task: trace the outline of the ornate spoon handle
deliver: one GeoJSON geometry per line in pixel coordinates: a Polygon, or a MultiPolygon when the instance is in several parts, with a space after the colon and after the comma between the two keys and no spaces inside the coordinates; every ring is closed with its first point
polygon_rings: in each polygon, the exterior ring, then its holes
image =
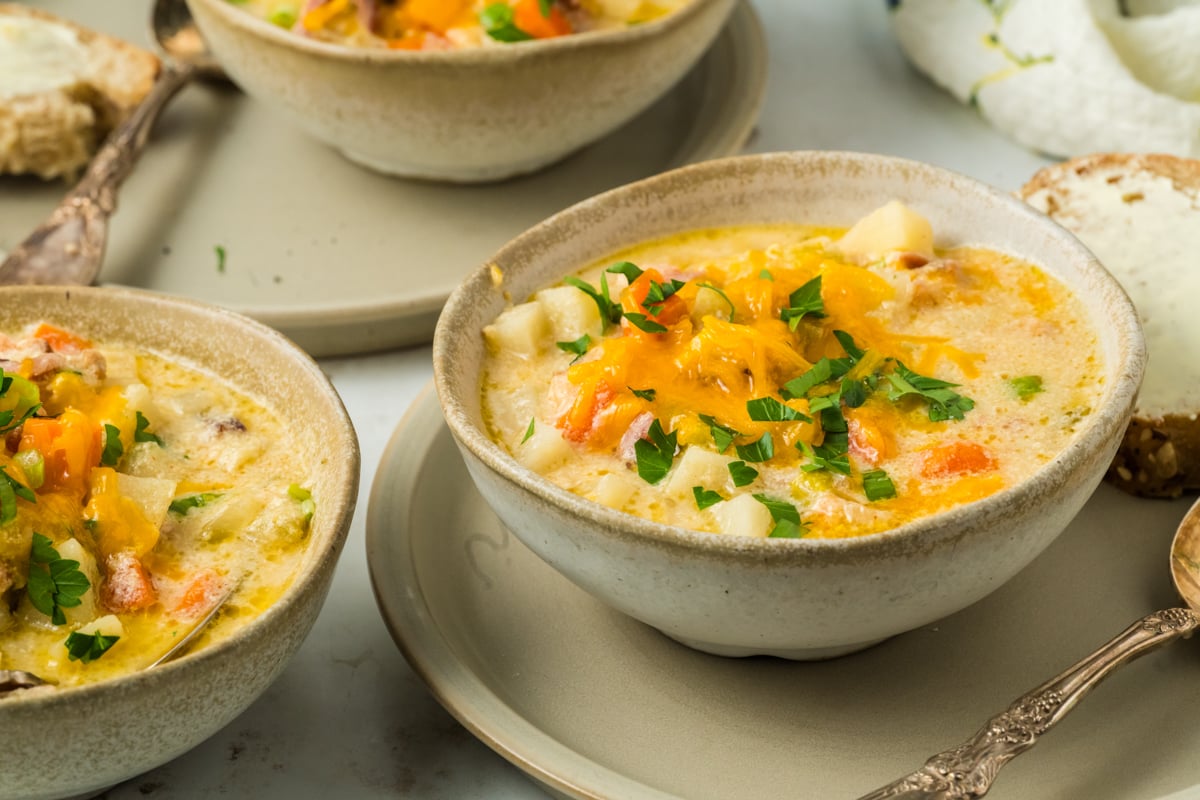
{"type": "Polygon", "coordinates": [[[966,743],[933,756],[918,770],[864,796],[859,800],[929,799],[960,800],[983,797],[989,790],[1000,768],[1013,758],[1032,747],[1042,735],[1056,724],[1093,688],[1120,666],[1178,639],[1190,636],[1200,624],[1200,617],[1189,609],[1175,608],[1153,613],[1134,624],[1103,646],[1056,677],[1013,702],[1007,710],[993,717],[966,743]]]}
{"type": "Polygon", "coordinates": [[[169,64],[164,66],[149,94],[125,121],[111,134],[90,163],[83,177],[43,223],[14,250],[0,266],[0,284],[91,284],[99,271],[106,246],[108,218],[117,206],[117,190],[134,166],[145,146],[154,123],[167,103],[198,71],[192,64],[169,64]]]}

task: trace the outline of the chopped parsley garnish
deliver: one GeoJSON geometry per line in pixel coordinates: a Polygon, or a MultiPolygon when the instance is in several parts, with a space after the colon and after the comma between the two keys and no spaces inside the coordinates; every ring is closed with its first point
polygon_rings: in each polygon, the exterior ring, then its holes
{"type": "Polygon", "coordinates": [[[0,434],[8,433],[20,426],[41,408],[39,388],[30,381],[19,376],[6,373],[0,370],[0,398],[13,399],[9,397],[9,391],[16,391],[16,402],[14,407],[0,411],[0,434]]]}
{"type": "Polygon", "coordinates": [[[794,291],[789,296],[789,306],[781,310],[780,316],[783,321],[787,322],[790,330],[795,331],[804,316],[811,315],[817,318],[822,318],[826,316],[821,295],[821,289],[822,277],[818,275],[794,291]]]}
{"type": "Polygon", "coordinates": [[[705,282],[697,284],[700,287],[708,289],[719,295],[730,308],[729,322],[733,322],[735,318],[736,309],[731,299],[727,296],[725,292],[716,286],[710,283],[705,282]]]}
{"type": "Polygon", "coordinates": [[[650,281],[646,297],[642,303],[642,307],[656,315],[660,313],[667,299],[676,293],[686,283],[673,279],[664,284],[654,281],[650,281]]]}
{"type": "Polygon", "coordinates": [[[763,397],[747,401],[746,405],[747,411],[751,419],[757,421],[781,422],[788,421],[797,421],[812,422],[812,418],[798,411],[771,397],[763,397]]]}
{"type": "Polygon", "coordinates": [[[1010,385],[1022,401],[1027,401],[1034,395],[1044,391],[1041,377],[1036,375],[1030,375],[1017,377],[1009,380],[1010,385]]]}
{"type": "Polygon", "coordinates": [[[796,447],[809,459],[809,463],[801,465],[801,469],[805,472],[811,472],[823,469],[847,475],[851,475],[851,469],[848,457],[848,451],[836,442],[832,444],[827,443],[814,447],[806,442],[797,442],[796,447]]]}
{"type": "Polygon", "coordinates": [[[589,334],[585,334],[574,341],[562,341],[556,342],[556,346],[561,350],[570,354],[574,354],[575,358],[572,363],[587,353],[592,340],[589,334]]]}
{"type": "Polygon", "coordinates": [[[581,290],[595,301],[599,310],[603,328],[606,332],[609,325],[618,323],[622,316],[622,310],[619,303],[614,303],[611,298],[606,276],[601,272],[601,287],[599,291],[581,279],[571,276],[564,279],[565,283],[581,290]]]}
{"type": "Polygon", "coordinates": [[[655,401],[656,394],[656,390],[652,389],[645,389],[641,390],[630,387],[626,387],[638,398],[651,402],[655,401]]]}
{"type": "Polygon", "coordinates": [[[203,507],[223,496],[223,493],[215,492],[204,492],[179,497],[174,499],[169,506],[169,512],[176,515],[181,516],[186,515],[190,510],[203,507]]]}
{"type": "Polygon", "coordinates": [[[68,651],[69,661],[79,661],[86,664],[96,660],[103,656],[120,638],[119,636],[107,636],[98,632],[91,634],[71,632],[65,642],[65,646],[68,651]]]}
{"type": "Polygon", "coordinates": [[[699,418],[703,423],[709,426],[711,435],[718,452],[723,454],[733,442],[735,437],[740,436],[740,432],[719,423],[710,415],[700,414],[699,418]]]}
{"type": "Polygon", "coordinates": [[[748,485],[756,480],[759,474],[757,470],[749,466],[743,461],[732,461],[728,465],[728,469],[735,486],[739,488],[748,485]]]}
{"type": "Polygon", "coordinates": [[[315,503],[309,490],[294,483],[288,486],[287,492],[290,497],[299,503],[306,522],[310,520],[315,512],[315,503]]]}
{"type": "Polygon", "coordinates": [[[535,429],[535,417],[531,417],[529,424],[521,441],[521,445],[529,440],[534,435],[535,429]]]}
{"type": "Polygon", "coordinates": [[[764,494],[752,494],[753,498],[761,503],[768,509],[775,524],[769,535],[770,538],[799,538],[805,534],[799,513],[793,504],[773,499],[764,494]]]}
{"type": "Polygon", "coordinates": [[[515,25],[513,8],[507,2],[495,2],[485,7],[479,14],[479,22],[490,38],[503,42],[512,42],[525,41],[532,38],[529,34],[519,28],[515,25]]]}
{"type": "Polygon", "coordinates": [[[757,463],[770,460],[774,454],[773,442],[770,432],[766,432],[757,440],[745,445],[735,445],[735,450],[740,459],[746,462],[757,463]]]}
{"type": "Polygon", "coordinates": [[[136,411],[136,426],[134,436],[134,442],[153,442],[163,447],[163,439],[148,431],[149,423],[148,419],[143,415],[141,411],[136,411]]]}
{"type": "Polygon", "coordinates": [[[85,574],[79,570],[80,562],[62,558],[49,538],[34,532],[31,550],[27,594],[32,605],[39,611],[48,616],[55,625],[62,625],[67,622],[62,609],[81,605],[81,598],[89,589],[91,585],[85,574]]]}
{"type": "Polygon", "coordinates": [[[227,253],[225,248],[221,245],[214,246],[214,251],[217,261],[216,268],[219,273],[224,273],[226,268],[226,261],[227,253]]]}
{"type": "Polygon", "coordinates": [[[32,490],[18,481],[7,473],[5,466],[0,466],[0,524],[5,524],[14,520],[17,515],[16,499],[19,497],[32,503],[36,503],[36,496],[32,490]]]}
{"type": "Polygon", "coordinates": [[[539,0],[539,9],[542,17],[549,18],[552,11],[554,0],[539,0]]]}
{"type": "Polygon", "coordinates": [[[123,444],[120,439],[120,431],[116,426],[106,423],[104,427],[104,443],[101,458],[101,465],[115,467],[119,464],[124,452],[123,444]]]}
{"type": "Polygon", "coordinates": [[[725,498],[716,491],[707,490],[700,486],[694,486],[692,490],[698,510],[703,510],[712,506],[719,502],[723,501],[725,498]]]}
{"type": "Polygon", "coordinates": [[[864,357],[865,351],[858,347],[850,334],[842,330],[834,330],[833,335],[842,346],[852,363],[856,363],[864,357]]]}
{"type": "Polygon", "coordinates": [[[962,420],[966,412],[974,408],[974,401],[951,390],[959,385],[915,373],[906,367],[902,362],[896,361],[895,371],[885,375],[893,388],[888,395],[889,400],[894,402],[908,396],[917,396],[929,402],[929,420],[934,421],[944,421],[949,419],[962,420]]]}
{"type": "Polygon", "coordinates": [[[631,284],[639,278],[644,271],[631,262],[623,261],[614,264],[606,268],[605,272],[624,275],[629,283],[631,284]]]}
{"type": "Polygon", "coordinates": [[[648,333],[665,333],[668,328],[650,319],[645,315],[637,313],[625,313],[624,316],[634,326],[648,333]]]}
{"type": "Polygon", "coordinates": [[[787,519],[783,519],[776,522],[773,528],[768,535],[769,538],[803,538],[807,531],[801,524],[795,523],[787,519]]]}
{"type": "Polygon", "coordinates": [[[664,478],[672,465],[677,444],[677,432],[665,434],[659,420],[655,419],[647,432],[648,439],[638,439],[635,443],[637,470],[640,477],[648,483],[656,484],[664,478]]]}
{"type": "Polygon", "coordinates": [[[843,359],[831,359],[823,357],[808,370],[800,376],[786,383],[781,389],[781,394],[786,399],[802,398],[814,387],[829,380],[842,377],[854,365],[847,360],[843,359]]]}
{"type": "Polygon", "coordinates": [[[891,498],[896,496],[896,490],[893,482],[884,470],[875,470],[863,473],[863,488],[868,500],[873,502],[879,500],[891,498]]]}
{"type": "Polygon", "coordinates": [[[863,405],[867,398],[867,392],[862,381],[849,378],[844,378],[840,385],[839,394],[842,401],[849,408],[857,408],[863,405]]]}
{"type": "Polygon", "coordinates": [[[762,269],[758,275],[759,279],[765,280],[773,282],[774,280],[773,276],[768,269],[762,269]]]}

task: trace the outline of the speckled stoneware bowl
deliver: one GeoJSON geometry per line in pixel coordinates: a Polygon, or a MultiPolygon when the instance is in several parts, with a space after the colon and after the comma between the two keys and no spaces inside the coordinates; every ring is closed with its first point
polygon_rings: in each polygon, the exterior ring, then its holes
{"type": "Polygon", "coordinates": [[[54,321],[99,342],[131,345],[216,373],[275,410],[295,436],[305,462],[314,466],[312,491],[316,504],[308,547],[294,581],[274,605],[238,633],[163,666],[122,678],[78,688],[11,693],[0,699],[0,729],[3,733],[3,755],[0,759],[0,798],[48,798],[93,793],[172,759],[203,741],[241,713],[281,672],[308,633],[324,601],[356,504],[360,456],[352,425],[337,394],[314,362],[285,337],[258,323],[223,309],[138,291],[87,288],[5,287],[0,288],[0,331],[12,331],[36,320],[54,321]]]}
{"type": "Polygon", "coordinates": [[[807,660],[845,654],[955,612],[993,591],[1039,554],[1061,532],[1099,483],[1125,428],[1144,367],[1144,343],[1134,309],[1119,285],[1072,235],[1016,199],[969,178],[921,163],[873,155],[831,152],[802,152],[743,157],[699,164],[625,186],[576,205],[519,236],[494,255],[504,281],[495,286],[489,263],[475,272],[451,295],[434,335],[435,383],[446,419],[479,491],[508,528],[540,557],[596,597],[690,646],[724,655],[770,654],[807,660]],[[1029,479],[990,497],[886,532],[844,540],[755,539],[694,532],[618,512],[560,489],[519,464],[487,436],[480,415],[480,371],[485,349],[481,331],[502,309],[583,266],[634,243],[690,229],[733,224],[787,222],[846,226],[891,199],[900,199],[930,219],[940,245],[975,243],[1031,259],[1062,280],[1083,302],[1098,333],[1107,372],[1103,396],[1072,444],[1029,479]]]}
{"type": "Polygon", "coordinates": [[[306,39],[253,16],[227,0],[187,0],[197,22],[229,76],[250,95],[286,114],[310,134],[336,147],[349,158],[377,171],[405,176],[461,182],[496,180],[537,170],[602,137],[643,110],[681,78],[711,44],[737,0],[694,0],[670,16],[628,28],[492,47],[432,52],[352,48],[306,39]]]}

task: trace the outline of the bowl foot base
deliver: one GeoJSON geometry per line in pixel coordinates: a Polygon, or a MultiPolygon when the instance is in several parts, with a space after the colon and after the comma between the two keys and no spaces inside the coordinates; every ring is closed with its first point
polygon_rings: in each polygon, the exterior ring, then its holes
{"type": "Polygon", "coordinates": [[[471,184],[499,182],[538,171],[565,157],[565,153],[555,154],[548,158],[544,154],[526,162],[510,165],[462,169],[449,168],[441,169],[432,169],[410,164],[383,161],[378,158],[347,149],[338,149],[339,153],[352,162],[378,173],[407,179],[456,184],[471,184]]]}
{"type": "Polygon", "coordinates": [[[811,648],[781,648],[732,646],[700,641],[673,635],[664,631],[665,635],[690,648],[711,654],[727,657],[771,656],[790,660],[811,661],[831,659],[863,650],[880,643],[888,637],[850,644],[811,648]]]}

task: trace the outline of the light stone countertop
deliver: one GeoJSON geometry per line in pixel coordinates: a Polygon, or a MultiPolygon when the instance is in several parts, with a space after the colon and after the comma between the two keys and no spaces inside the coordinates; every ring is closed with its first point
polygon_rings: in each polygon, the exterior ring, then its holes
{"type": "MultiPolygon", "coordinates": [[[[546,797],[526,776],[476,740],[438,705],[398,652],[377,611],[368,576],[364,542],[367,499],[384,445],[407,408],[431,376],[429,347],[321,362],[346,403],[361,440],[363,469],[360,502],[328,601],[309,638],[282,676],[256,704],[208,742],[174,761],[105,793],[112,800],[185,798],[223,796],[274,799],[303,797],[525,800],[546,797]]],[[[754,0],[770,41],[770,78],[760,124],[747,149],[754,152],[795,149],[849,149],[899,155],[945,166],[1012,190],[1046,162],[994,133],[977,115],[932,86],[909,68],[888,30],[884,0],[754,0]]]]}

